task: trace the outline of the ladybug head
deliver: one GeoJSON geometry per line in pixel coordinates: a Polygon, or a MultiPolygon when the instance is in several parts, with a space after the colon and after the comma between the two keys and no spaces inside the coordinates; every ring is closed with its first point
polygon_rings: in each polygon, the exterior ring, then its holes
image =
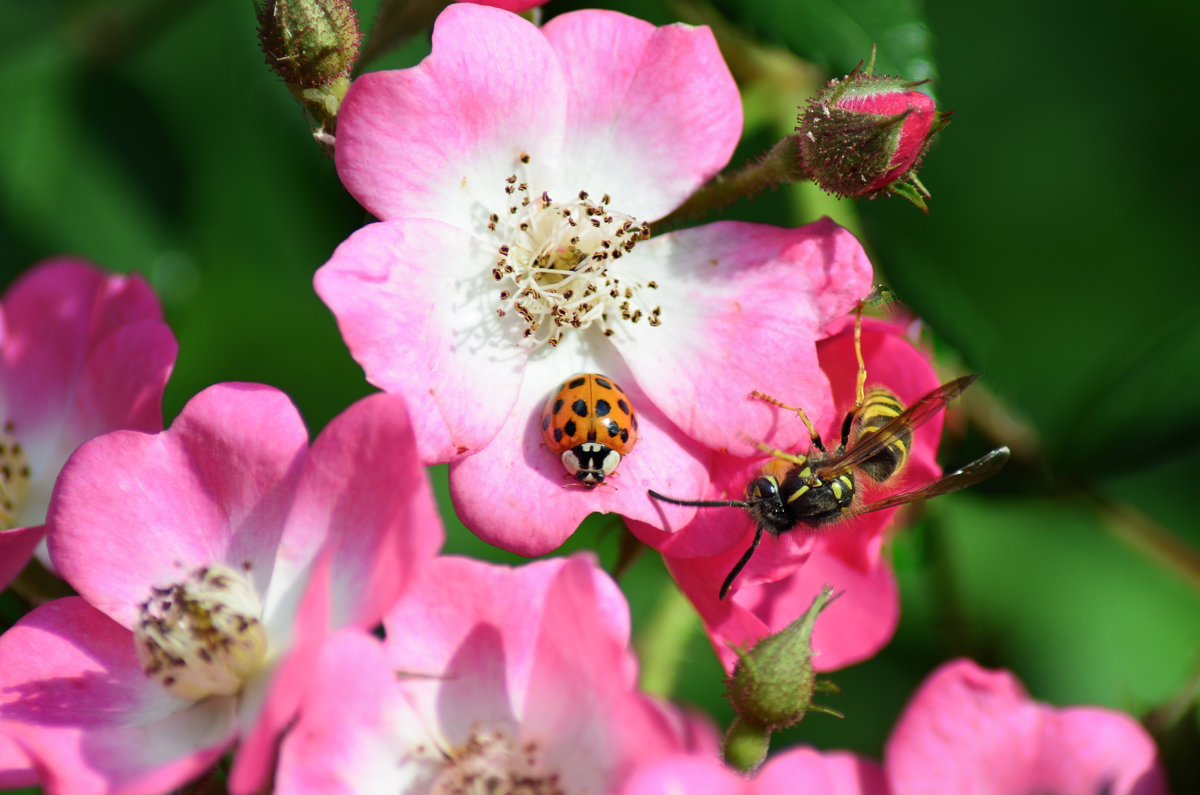
{"type": "Polygon", "coordinates": [[[614,450],[603,444],[595,442],[586,442],[563,452],[561,458],[564,468],[576,481],[589,486],[594,486],[599,484],[616,469],[622,456],[614,450]]]}

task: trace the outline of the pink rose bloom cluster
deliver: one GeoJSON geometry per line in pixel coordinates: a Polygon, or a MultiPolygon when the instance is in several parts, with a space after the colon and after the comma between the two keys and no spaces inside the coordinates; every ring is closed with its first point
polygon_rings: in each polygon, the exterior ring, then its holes
{"type": "MultiPolygon", "coordinates": [[[[832,669],[872,656],[892,636],[899,612],[896,583],[880,552],[891,510],[858,517],[826,536],[797,532],[766,539],[724,602],[717,589],[755,530],[743,513],[651,501],[647,489],[686,499],[739,499],[764,460],[753,439],[792,451],[808,442],[806,428],[792,413],[750,396],[755,389],[802,406],[827,440],[836,438],[858,370],[849,314],[871,286],[871,266],[858,240],[828,220],[794,230],[727,221],[650,236],[650,223],[670,213],[725,166],[741,134],[741,99],[708,28],[653,25],[607,10],[565,13],[539,28],[501,8],[451,4],[436,22],[431,56],[414,68],[359,77],[341,105],[336,165],[346,187],[377,219],[345,240],[314,280],[369,381],[385,391],[351,405],[311,441],[296,406],[280,391],[260,384],[220,383],[193,397],[164,431],[160,399],[177,347],[146,284],[67,261],[38,268],[4,295],[0,320],[0,586],[17,573],[44,533],[49,564],[79,595],[40,604],[0,637],[0,788],[40,784],[48,793],[148,795],[178,789],[232,755],[226,784],[231,793],[620,792],[1104,792],[1149,795],[1165,790],[1151,743],[1129,719],[1104,710],[1057,710],[1031,702],[1012,677],[954,662],[923,686],[893,733],[883,766],[847,753],[789,750],[749,780],[720,766],[713,727],[639,690],[627,602],[589,555],[506,567],[439,555],[444,533],[423,466],[447,462],[457,513],[483,539],[528,556],[555,550],[590,512],[620,513],[638,538],[661,551],[727,664],[729,644],[747,644],[788,624],[827,582],[844,594],[816,623],[817,666],[832,669]],[[540,410],[557,384],[575,372],[600,372],[621,383],[640,417],[640,441],[606,486],[566,488],[561,460],[543,445],[540,410]]],[[[928,362],[895,325],[868,321],[861,335],[868,376],[909,403],[938,384],[928,362]]],[[[916,430],[903,476],[865,495],[871,500],[935,477],[940,416],[916,430]]]]}

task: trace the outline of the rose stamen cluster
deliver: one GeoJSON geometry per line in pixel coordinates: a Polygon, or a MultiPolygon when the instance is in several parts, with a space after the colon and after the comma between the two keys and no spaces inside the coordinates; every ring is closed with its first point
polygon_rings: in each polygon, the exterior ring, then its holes
{"type": "MultiPolygon", "coordinates": [[[[598,322],[606,337],[614,334],[610,321],[616,317],[637,324],[644,316],[651,327],[661,324],[661,307],[650,308],[639,301],[641,290],[658,288],[656,282],[640,280],[630,272],[615,268],[615,261],[632,252],[638,242],[650,237],[649,225],[629,215],[608,209],[611,199],[607,193],[596,203],[584,189],[571,201],[556,201],[545,191],[534,198],[528,182],[513,174],[506,179],[505,191],[512,201],[505,215],[491,214],[487,228],[503,241],[498,247],[499,256],[491,275],[501,285],[499,317],[515,311],[525,323],[523,338],[535,347],[544,343],[556,347],[569,329],[584,329],[598,322]]],[[[529,163],[529,155],[521,155],[521,163],[529,163]]]]}
{"type": "Polygon", "coordinates": [[[147,676],[156,680],[172,695],[194,701],[213,695],[233,695],[264,658],[267,645],[267,635],[261,622],[262,604],[254,588],[245,576],[224,565],[214,564],[197,569],[181,582],[153,588],[152,596],[140,605],[140,617],[135,635],[138,658],[147,676]]]}
{"type": "Polygon", "coordinates": [[[533,741],[516,742],[501,730],[475,727],[465,744],[449,753],[449,760],[435,780],[431,792],[437,795],[456,793],[519,793],[523,795],[560,795],[564,790],[557,774],[545,771],[540,746],[533,741]]]}
{"type": "Polygon", "coordinates": [[[20,525],[19,517],[31,489],[31,474],[28,459],[23,448],[13,435],[14,427],[12,422],[8,422],[0,432],[0,530],[7,530],[20,525]]]}

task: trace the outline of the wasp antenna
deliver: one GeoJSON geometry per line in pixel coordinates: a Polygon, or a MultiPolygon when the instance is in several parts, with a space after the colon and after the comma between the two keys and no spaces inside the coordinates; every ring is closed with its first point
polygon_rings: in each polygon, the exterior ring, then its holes
{"type": "Polygon", "coordinates": [[[698,500],[682,500],[662,495],[652,490],[648,490],[648,495],[655,499],[673,504],[697,507],[730,507],[747,508],[751,507],[749,502],[738,500],[720,500],[716,501],[698,500]]]}
{"type": "Polygon", "coordinates": [[[764,528],[762,524],[758,524],[756,530],[754,538],[750,547],[742,556],[730,572],[723,583],[719,592],[719,599],[722,600],[726,597],[735,579],[745,566],[757,548],[762,538],[764,528]]]}

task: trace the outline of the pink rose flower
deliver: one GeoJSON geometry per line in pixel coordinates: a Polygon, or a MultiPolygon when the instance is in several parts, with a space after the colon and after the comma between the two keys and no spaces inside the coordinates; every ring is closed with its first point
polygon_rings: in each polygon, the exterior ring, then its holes
{"type": "Polygon", "coordinates": [[[984,670],[970,660],[960,659],[943,665],[923,683],[894,728],[885,749],[885,765],[893,795],[957,792],[979,795],[1019,795],[1044,792],[1060,795],[1158,795],[1168,790],[1153,741],[1138,723],[1123,713],[1096,707],[1057,708],[1032,701],[1018,680],[1010,672],[984,670]]]}
{"type": "Polygon", "coordinates": [[[172,789],[205,770],[240,737],[242,741],[229,782],[231,792],[256,792],[264,784],[274,757],[274,740],[291,720],[321,639],[332,627],[373,625],[441,544],[441,527],[402,401],[382,394],[361,401],[333,420],[309,450],[306,430],[295,407],[280,391],[256,384],[221,384],[203,391],[189,402],[168,430],[153,434],[117,430],[86,443],[68,460],[54,492],[49,515],[49,550],[55,566],[81,596],[55,600],[32,611],[0,637],[0,722],[43,774],[42,785],[51,793],[150,793],[172,789]]]}
{"type": "MultiPolygon", "coordinates": [[[[315,276],[316,290],[337,317],[342,336],[371,383],[409,400],[425,462],[451,462],[451,490],[460,518],[483,539],[523,555],[539,555],[558,547],[591,512],[617,512],[654,529],[683,523],[695,511],[651,502],[646,488],[698,495],[708,487],[708,448],[751,453],[741,433],[767,439],[778,422],[773,410],[748,396],[754,387],[820,407],[829,402],[828,383],[817,364],[815,341],[870,288],[871,266],[854,236],[827,221],[792,230],[727,221],[646,238],[648,223],[669,213],[726,164],[742,131],[740,97],[708,28],[678,25],[660,28],[614,12],[591,10],[562,14],[540,29],[506,11],[456,3],[438,17],[430,56],[413,69],[366,74],[352,84],[339,116],[335,164],[345,186],[379,221],[354,233],[315,276]],[[628,393],[640,419],[640,439],[607,486],[567,488],[560,458],[543,445],[539,417],[546,400],[565,378],[581,371],[610,376],[628,393]]],[[[795,444],[806,436],[797,424],[775,432],[779,444],[795,444]]]]}
{"type": "MultiPolygon", "coordinates": [[[[383,619],[387,638],[382,643],[364,633],[335,635],[320,653],[316,676],[297,723],[282,744],[276,793],[411,793],[473,791],[487,781],[494,792],[549,791],[604,794],[614,792],[636,765],[665,754],[689,751],[689,719],[637,691],[637,666],[629,648],[629,610],[618,588],[588,557],[557,558],[514,569],[448,556],[424,568],[419,581],[383,619]]],[[[704,729],[700,741],[711,752],[716,740],[704,729]]]]}
{"type": "MultiPolygon", "coordinates": [[[[819,671],[834,670],[871,657],[890,640],[899,618],[898,590],[893,576],[881,553],[884,532],[896,510],[877,511],[813,530],[801,526],[777,537],[766,536],[724,600],[718,599],[719,587],[749,545],[755,529],[747,513],[733,508],[702,508],[691,523],[662,543],[667,567],[700,613],[716,652],[728,669],[737,659],[729,644],[745,646],[780,630],[803,612],[826,582],[843,594],[818,617],[813,634],[814,664],[819,671]]],[[[862,339],[868,386],[878,384],[888,387],[907,405],[938,386],[938,379],[923,353],[914,347],[898,325],[864,318],[862,339]]],[[[943,419],[939,413],[917,429],[905,469],[892,481],[880,486],[861,476],[855,480],[864,504],[927,482],[941,474],[935,456],[943,419]]],[[[819,360],[832,385],[835,405],[847,407],[853,404],[857,370],[852,324],[818,343],[819,360]]],[[[713,487],[707,495],[685,495],[701,499],[739,499],[765,461],[723,456],[713,474],[713,487]]],[[[818,427],[827,446],[835,443],[844,412],[827,411],[818,427]]],[[[781,415],[781,421],[801,424],[798,418],[781,415]]],[[[791,403],[787,395],[774,396],[791,403]]]]}
{"type": "Polygon", "coordinates": [[[161,396],[175,361],[177,344],[148,285],[138,275],[110,275],[82,261],[63,258],[42,262],[23,275],[0,297],[0,591],[20,572],[45,532],[46,511],[56,477],[70,453],[85,440],[114,429],[161,430],[161,396]]]}

